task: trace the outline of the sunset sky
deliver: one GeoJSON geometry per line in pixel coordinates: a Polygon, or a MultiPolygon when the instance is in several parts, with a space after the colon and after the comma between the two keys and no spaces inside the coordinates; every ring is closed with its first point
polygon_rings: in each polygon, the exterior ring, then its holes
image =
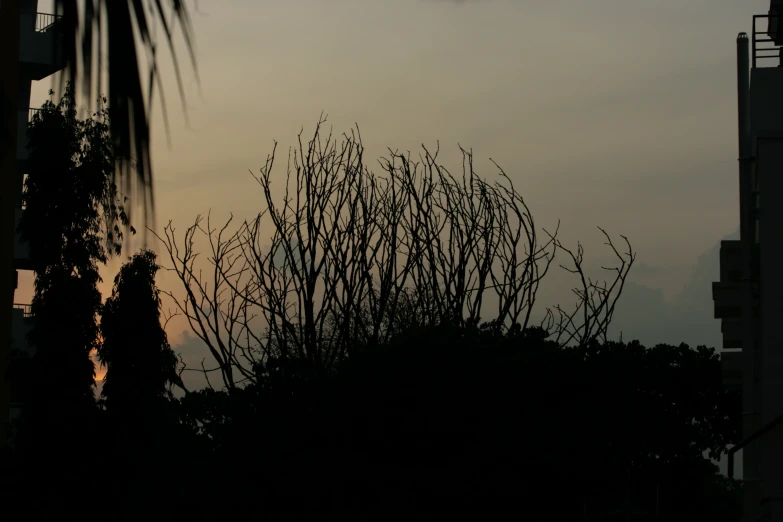
{"type": "MultiPolygon", "coordinates": [[[[439,139],[445,165],[460,169],[457,144],[473,148],[481,176],[496,176],[489,157],[500,163],[527,199],[540,225],[553,228],[559,218],[564,242],[584,241],[588,257],[597,263],[607,256],[596,225],[616,236],[627,235],[638,253],[639,270],[632,276],[634,283],[661,291],[665,301],[680,294],[700,256],[737,228],[737,152],[735,39],[738,32],[751,30],[752,15],[767,12],[769,0],[658,0],[651,2],[620,0],[211,0],[201,0],[193,14],[200,88],[179,41],[190,126],[185,121],[167,54],[161,63],[168,98],[171,147],[167,143],[159,104],[153,114],[153,144],[158,230],[171,219],[180,230],[211,209],[216,217],[250,217],[261,210],[261,192],[247,170],[257,171],[278,139],[283,157],[302,126],[309,133],[322,110],[338,133],[360,125],[371,168],[388,147],[416,152],[423,143],[433,147],[439,139]]],[[[188,340],[184,324],[173,322],[169,330],[174,345],[188,340]]],[[[31,107],[44,102],[51,81],[35,84],[31,107]]],[[[30,302],[31,282],[23,278],[16,302],[30,302]]],[[[109,289],[120,262],[106,268],[104,288],[109,289]]],[[[40,1],[39,11],[47,11],[47,1],[40,1]]],[[[163,276],[161,285],[175,284],[163,276]]]]}

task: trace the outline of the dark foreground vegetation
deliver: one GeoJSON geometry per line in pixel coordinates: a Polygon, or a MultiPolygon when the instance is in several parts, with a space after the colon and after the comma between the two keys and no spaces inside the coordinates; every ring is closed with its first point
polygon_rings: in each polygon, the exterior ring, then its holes
{"type": "Polygon", "coordinates": [[[26,491],[38,520],[62,513],[61,506],[99,511],[109,520],[161,519],[210,520],[246,515],[262,520],[439,520],[454,517],[512,516],[523,519],[608,520],[597,515],[615,510],[624,521],[627,508],[649,514],[632,520],[651,520],[656,510],[663,520],[738,520],[740,501],[738,486],[717,473],[717,466],[702,455],[707,449],[716,455],[736,436],[736,420],[727,415],[735,406],[722,390],[718,359],[706,349],[614,343],[565,350],[544,339],[540,330],[499,335],[490,329],[441,327],[408,332],[386,346],[367,351],[328,375],[300,361],[271,361],[259,370],[259,383],[229,391],[204,390],[188,394],[182,401],[163,400],[117,420],[110,409],[97,413],[88,430],[74,419],[44,436],[28,455],[18,487],[26,491]]]}
{"type": "Polygon", "coordinates": [[[616,342],[608,334],[611,317],[634,258],[632,250],[622,254],[604,234],[618,262],[608,283],[586,275],[581,245],[570,251],[551,233],[541,242],[527,205],[501,171],[505,183],[489,184],[475,175],[469,151],[461,179],[447,172],[426,149],[420,164],[392,150],[382,179],[365,169],[359,135],[344,136],[342,143],[318,135],[292,153],[285,193],[275,194],[271,184],[272,156],[258,177],[266,210],[234,232],[198,221],[179,239],[170,224],[160,238],[182,287],[163,292],[155,286],[158,258],[148,250],[133,255],[116,276],[112,293],[103,303],[97,289],[99,265],[122,250],[123,232],[133,232],[111,173],[116,163],[108,137],[108,110],[79,121],[68,93],[61,103],[44,105],[30,129],[31,161],[25,186],[26,212],[19,229],[28,240],[37,274],[29,352],[16,353],[11,368],[15,398],[25,406],[4,459],[4,512],[33,521],[99,517],[104,520],[617,520],[738,521],[742,510],[739,484],[720,475],[714,461],[739,437],[738,397],[723,390],[719,359],[712,349],[616,342]],[[203,342],[211,361],[188,369],[170,347],[163,328],[162,299],[167,297],[203,342]],[[565,258],[560,275],[576,277],[575,308],[550,307],[539,324],[533,321],[536,292],[558,253],[565,258]],[[107,371],[99,399],[95,399],[93,353],[107,371]],[[201,374],[208,386],[199,390],[187,389],[186,372],[201,374]],[[210,248],[201,272],[196,241],[200,233],[210,248]]]}

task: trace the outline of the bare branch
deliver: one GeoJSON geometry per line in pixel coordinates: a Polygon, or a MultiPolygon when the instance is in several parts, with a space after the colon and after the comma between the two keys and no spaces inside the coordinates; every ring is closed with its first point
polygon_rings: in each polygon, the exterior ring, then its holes
{"type": "Polygon", "coordinates": [[[489,183],[475,172],[472,151],[462,148],[462,174],[456,177],[438,162],[439,147],[432,151],[423,145],[419,158],[392,150],[379,162],[384,176],[376,176],[366,168],[359,127],[338,139],[325,130],[326,119],[321,117],[309,142],[299,134],[297,146],[289,151],[283,198],[276,198],[271,187],[276,145],[258,174],[252,175],[262,190],[264,209],[229,233],[233,217],[219,228],[198,217],[180,240],[170,222],[160,238],[168,251],[172,267],[184,289],[184,298],[172,291],[167,294],[215,359],[216,368],[201,372],[219,371],[226,389],[258,381],[259,370],[271,359],[298,358],[328,372],[356,350],[384,343],[406,328],[441,324],[477,326],[492,308],[497,307],[492,322],[498,329],[528,328],[541,281],[548,272],[559,248],[570,258],[565,270],[580,277],[576,311],[567,313],[560,306],[548,310],[544,323],[558,342],[569,343],[604,338],[634,255],[620,256],[605,231],[607,242],[621,262],[612,285],[596,283],[584,275],[582,246],[571,252],[557,238],[560,224],[541,239],[529,206],[502,168],[495,163],[500,180],[489,183]],[[196,249],[196,238],[208,245],[208,257],[200,258],[196,249]]]}

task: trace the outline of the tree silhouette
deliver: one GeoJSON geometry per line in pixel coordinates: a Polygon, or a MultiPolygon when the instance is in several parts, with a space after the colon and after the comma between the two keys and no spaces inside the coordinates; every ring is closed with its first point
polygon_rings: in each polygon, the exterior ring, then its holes
{"type": "Polygon", "coordinates": [[[113,180],[116,164],[109,128],[109,109],[103,106],[88,119],[79,119],[71,88],[67,87],[63,96],[56,105],[50,100],[35,112],[28,130],[29,164],[23,192],[24,211],[19,226],[20,238],[29,243],[31,262],[38,273],[49,267],[61,265],[86,270],[96,263],[105,263],[108,257],[120,252],[124,229],[130,227],[123,203],[113,180]]]}
{"type": "Polygon", "coordinates": [[[198,495],[254,497],[262,507],[238,503],[235,516],[269,515],[273,519],[427,520],[454,517],[525,517],[547,505],[553,518],[601,520],[617,516],[639,520],[658,514],[732,521],[738,507],[737,483],[721,479],[705,452],[717,458],[738,438],[737,398],[723,389],[719,360],[712,349],[611,342],[606,334],[635,255],[626,239],[622,250],[601,230],[617,262],[607,283],[586,273],[582,245],[571,250],[545,229],[543,241],[527,204],[501,169],[499,183],[486,182],[474,172],[472,153],[463,149],[463,175],[453,176],[426,147],[419,161],[395,152],[383,163],[385,177],[375,177],[364,165],[358,131],[339,142],[321,133],[321,120],[312,139],[292,153],[284,197],[278,205],[271,190],[273,153],[257,178],[268,209],[233,230],[198,218],[179,243],[170,223],[162,239],[185,293],[168,293],[213,355],[215,367],[194,370],[220,376],[222,388],[188,393],[180,403],[183,423],[205,444],[198,465],[218,476],[232,476],[231,487],[206,482],[198,495]],[[567,254],[562,269],[578,279],[574,308],[550,307],[539,325],[531,319],[538,287],[558,251],[567,254]],[[204,277],[195,243],[199,234],[209,242],[209,275],[204,277]]]}
{"type": "Polygon", "coordinates": [[[498,166],[499,180],[490,183],[475,172],[472,152],[464,149],[461,175],[452,174],[438,161],[438,152],[423,148],[420,158],[393,151],[380,162],[385,175],[375,176],[364,163],[364,150],[358,129],[339,140],[324,130],[321,118],[309,142],[299,135],[298,146],[291,154],[283,196],[278,202],[272,191],[274,149],[256,179],[262,191],[265,209],[231,231],[231,219],[220,227],[200,217],[180,238],[170,222],[160,238],[185,292],[167,292],[196,335],[204,341],[215,363],[202,371],[215,373],[227,388],[258,380],[254,367],[272,358],[297,358],[329,371],[361,347],[382,344],[406,326],[475,325],[488,315],[499,330],[534,326],[533,314],[541,281],[547,274],[557,251],[568,252],[571,261],[562,267],[579,277],[575,310],[550,309],[543,326],[564,345],[605,339],[614,309],[635,256],[626,238],[627,251],[619,252],[605,231],[601,230],[618,261],[607,284],[584,273],[582,245],[572,254],[552,233],[538,227],[525,200],[506,173],[498,166]],[[199,265],[198,238],[209,242],[209,271],[199,265]]]}
{"type": "MultiPolygon", "coordinates": [[[[101,394],[106,412],[106,422],[102,427],[102,438],[109,443],[106,454],[112,464],[106,475],[112,476],[111,485],[107,490],[115,505],[139,504],[131,497],[164,495],[169,486],[162,478],[171,467],[171,453],[169,449],[180,438],[177,431],[177,418],[170,404],[172,384],[182,386],[177,370],[177,357],[169,345],[166,334],[160,320],[160,306],[159,291],[155,284],[155,275],[159,269],[154,252],[145,250],[133,256],[123,265],[115,278],[112,293],[102,308],[100,325],[102,341],[98,348],[98,359],[107,369],[101,394]]],[[[136,519],[133,514],[140,516],[135,507],[125,509],[120,519],[136,519]]]]}
{"type": "Polygon", "coordinates": [[[637,343],[595,343],[588,347],[563,347],[538,328],[501,330],[489,324],[481,326],[426,326],[406,330],[381,345],[357,351],[329,376],[315,371],[307,360],[270,361],[252,385],[220,391],[208,390],[188,394],[183,401],[186,423],[200,432],[213,466],[197,461],[205,476],[231,477],[230,485],[206,480],[196,496],[229,494],[256,502],[234,504],[236,516],[267,514],[271,519],[328,520],[428,520],[452,517],[538,517],[543,509],[555,519],[604,520],[607,512],[623,518],[629,509],[636,514],[631,520],[648,520],[656,513],[671,520],[700,519],[735,521],[741,503],[736,482],[724,480],[703,453],[709,450],[716,457],[738,440],[736,398],[722,389],[720,364],[712,349],[666,346],[645,348],[637,343]]]}
{"type": "MultiPolygon", "coordinates": [[[[54,0],[55,11],[63,17],[49,30],[61,32],[63,38],[58,47],[64,58],[66,71],[62,78],[70,80],[70,85],[80,87],[89,100],[104,92],[102,84],[103,66],[108,61],[108,97],[116,115],[110,122],[112,139],[110,143],[113,154],[120,160],[120,168],[111,171],[112,181],[122,185],[126,193],[141,195],[136,199],[144,205],[144,219],[153,211],[152,167],[150,159],[149,116],[154,84],[158,85],[165,118],[166,108],[157,63],[158,44],[155,27],[159,21],[173,59],[180,95],[184,95],[173,38],[175,29],[181,28],[194,70],[196,66],[188,5],[180,0],[145,2],[141,0],[114,1],[102,0],[54,0]],[[145,51],[149,74],[149,96],[145,99],[139,65],[140,51],[145,51]]],[[[0,118],[5,122],[0,132],[0,163],[4,163],[15,154],[14,145],[22,136],[13,139],[21,107],[16,105],[18,80],[16,72],[19,53],[20,0],[6,0],[2,6],[4,26],[3,31],[9,35],[8,63],[4,62],[7,80],[0,85],[0,118]]],[[[3,224],[0,234],[3,242],[2,269],[6,274],[2,287],[11,304],[13,297],[14,194],[15,173],[10,172],[1,191],[0,208],[3,224]]],[[[2,331],[4,336],[10,337],[10,318],[2,331]]],[[[5,425],[0,430],[5,437],[5,425]]],[[[6,368],[3,360],[0,368],[6,368]]]]}
{"type": "Polygon", "coordinates": [[[129,226],[119,195],[112,181],[115,164],[111,140],[108,131],[108,109],[102,108],[86,120],[78,119],[70,88],[56,105],[50,100],[35,114],[29,128],[29,166],[23,196],[25,207],[19,226],[20,235],[29,245],[31,261],[36,273],[32,313],[35,319],[27,341],[35,350],[29,368],[35,381],[28,397],[24,397],[22,444],[31,460],[31,470],[43,467],[63,471],[82,465],[76,456],[89,446],[89,434],[95,429],[96,407],[94,396],[95,368],[89,354],[98,347],[99,333],[97,318],[102,298],[97,286],[100,280],[98,265],[119,252],[123,233],[129,226]],[[52,430],[62,435],[52,440],[52,430]]]}
{"type": "MultiPolygon", "coordinates": [[[[114,162],[108,130],[106,108],[86,120],[78,119],[69,88],[58,105],[48,100],[35,115],[29,129],[29,168],[23,195],[25,206],[19,226],[20,235],[29,245],[31,262],[36,272],[35,290],[32,311],[37,319],[28,339],[35,348],[38,371],[50,376],[39,389],[41,402],[60,398],[68,401],[74,395],[91,398],[94,372],[89,353],[97,347],[97,312],[100,306],[98,263],[104,263],[109,255],[119,252],[122,229],[128,222],[111,178],[114,162]]],[[[60,413],[68,409],[54,408],[60,413]]]]}
{"type": "MultiPolygon", "coordinates": [[[[97,348],[98,331],[97,314],[102,300],[96,284],[100,281],[97,264],[106,262],[109,256],[120,252],[123,229],[129,225],[120,197],[111,179],[115,165],[108,128],[108,110],[103,108],[86,120],[79,120],[70,88],[58,104],[47,101],[33,118],[29,130],[29,168],[23,195],[25,206],[19,226],[20,237],[29,243],[30,259],[36,272],[35,289],[32,311],[36,319],[28,341],[35,347],[38,371],[50,376],[40,388],[39,400],[47,401],[57,398],[70,401],[71,395],[92,398],[94,367],[89,357],[92,350],[97,348]]],[[[56,408],[62,414],[68,409],[56,408]]]]}
{"type": "Polygon", "coordinates": [[[159,268],[156,262],[156,255],[147,249],[131,258],[129,262],[123,265],[114,281],[114,288],[102,308],[100,325],[102,340],[97,352],[99,360],[107,368],[102,391],[108,409],[148,408],[160,400],[170,398],[172,385],[182,385],[177,370],[178,358],[169,345],[166,334],[160,321],[160,292],[155,284],[155,276],[159,268]]]}

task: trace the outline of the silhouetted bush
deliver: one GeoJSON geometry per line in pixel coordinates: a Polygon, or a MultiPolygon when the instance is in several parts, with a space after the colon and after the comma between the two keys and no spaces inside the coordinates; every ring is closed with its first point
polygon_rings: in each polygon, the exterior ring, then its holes
{"type": "Polygon", "coordinates": [[[254,499],[255,507],[237,504],[242,513],[274,514],[282,519],[315,519],[428,520],[451,516],[532,516],[543,509],[556,519],[580,518],[585,511],[594,515],[614,508],[623,512],[630,484],[634,509],[654,513],[656,502],[667,516],[711,513],[715,520],[730,520],[738,498],[703,452],[721,453],[737,436],[733,396],[723,391],[717,357],[709,349],[662,346],[647,349],[635,343],[594,344],[584,348],[562,348],[535,330],[500,334],[495,328],[435,327],[410,330],[381,346],[358,353],[329,375],[291,361],[275,361],[256,385],[224,392],[204,390],[181,400],[188,426],[198,430],[217,468],[219,491],[233,491],[239,498],[254,499]]]}

